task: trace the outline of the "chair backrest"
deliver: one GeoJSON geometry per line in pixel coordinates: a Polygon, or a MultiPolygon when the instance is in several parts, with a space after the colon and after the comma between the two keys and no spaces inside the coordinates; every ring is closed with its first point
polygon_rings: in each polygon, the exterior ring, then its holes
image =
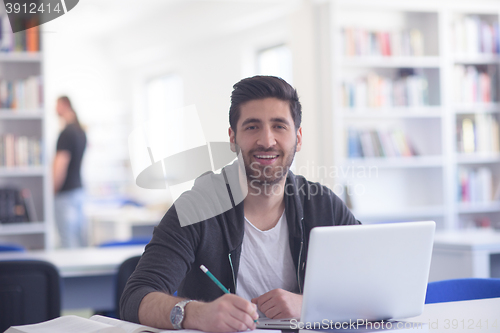
{"type": "Polygon", "coordinates": [[[425,304],[479,299],[500,297],[500,279],[496,278],[468,278],[464,279],[458,279],[438,281],[428,283],[425,304]]]}
{"type": "Polygon", "coordinates": [[[149,236],[145,237],[138,237],[132,238],[128,240],[122,241],[111,241],[105,242],[99,245],[99,247],[110,247],[119,246],[140,245],[147,245],[150,241],[152,237],[153,236],[149,236]]]}
{"type": "Polygon", "coordinates": [[[57,268],[50,263],[44,261],[26,260],[18,260],[14,261],[0,261],[0,332],[2,332],[12,325],[22,325],[36,323],[52,319],[60,316],[61,293],[60,292],[60,277],[57,268]]]}
{"type": "Polygon", "coordinates": [[[136,256],[128,259],[123,262],[120,266],[117,274],[115,294],[116,295],[115,304],[116,315],[119,319],[120,314],[120,310],[119,305],[121,296],[125,288],[128,279],[134,271],[141,257],[142,256],[136,256]]]}
{"type": "Polygon", "coordinates": [[[7,244],[3,243],[5,244],[0,244],[0,252],[11,251],[21,252],[25,251],[25,248],[23,246],[16,244],[7,244]]]}

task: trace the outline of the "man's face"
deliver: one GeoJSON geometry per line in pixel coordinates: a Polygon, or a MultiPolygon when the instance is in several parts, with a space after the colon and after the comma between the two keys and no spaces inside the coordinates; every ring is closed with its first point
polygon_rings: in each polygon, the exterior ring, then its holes
{"type": "Polygon", "coordinates": [[[273,97],[245,102],[240,107],[240,116],[236,128],[236,133],[229,127],[230,142],[237,145],[241,151],[244,161],[248,181],[253,185],[275,184],[285,177],[294,158],[295,152],[300,151],[302,142],[302,135],[301,128],[296,130],[288,102],[273,97]]]}
{"type": "Polygon", "coordinates": [[[65,108],[64,110],[65,105],[64,105],[65,103],[58,99],[56,105],[56,109],[57,115],[61,117],[63,115],[65,108]]]}

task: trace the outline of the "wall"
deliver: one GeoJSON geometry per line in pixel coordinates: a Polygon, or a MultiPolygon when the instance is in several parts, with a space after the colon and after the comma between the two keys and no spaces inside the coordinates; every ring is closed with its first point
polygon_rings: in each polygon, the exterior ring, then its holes
{"type": "MultiPolygon", "coordinates": [[[[314,80],[318,70],[315,60],[316,47],[313,5],[306,1],[273,1],[266,3],[248,1],[238,5],[232,2],[222,3],[198,2],[191,6],[175,2],[162,10],[155,11],[124,26],[111,28],[107,31],[86,33],[77,9],[44,26],[46,93],[48,112],[53,112],[56,97],[63,93],[71,96],[83,122],[88,126],[89,145],[84,167],[85,180],[96,185],[92,187],[93,194],[101,195],[128,190],[140,198],[151,202],[165,198],[165,193],[151,190],[142,190],[135,186],[122,186],[133,183],[131,172],[127,168],[127,135],[140,122],[144,107],[143,83],[150,77],[175,72],[183,76],[185,105],[196,104],[207,141],[227,141],[229,99],[233,84],[242,78],[255,74],[255,50],[287,42],[293,51],[294,80],[303,104],[304,148],[297,156],[296,166],[321,163],[321,131],[316,131],[321,120],[317,110],[317,86],[314,80]]],[[[56,137],[56,117],[50,123],[53,145],[56,137]]],[[[96,8],[88,7],[80,11],[85,14],[96,8]]],[[[84,1],[77,6],[86,6],[84,1]]]]}

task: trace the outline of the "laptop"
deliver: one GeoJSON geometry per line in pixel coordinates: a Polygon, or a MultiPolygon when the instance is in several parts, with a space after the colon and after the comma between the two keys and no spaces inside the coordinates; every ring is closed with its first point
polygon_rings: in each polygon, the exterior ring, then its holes
{"type": "Polygon", "coordinates": [[[402,319],[420,315],[423,311],[428,280],[435,228],[435,221],[422,221],[352,226],[333,226],[313,228],[310,235],[303,294],[303,300],[300,319],[260,319],[257,328],[288,329],[307,328],[314,324],[316,328],[331,329],[332,323],[341,323],[362,320],[371,322],[393,319],[402,319]],[[325,322],[329,325],[320,325],[325,322]]]}

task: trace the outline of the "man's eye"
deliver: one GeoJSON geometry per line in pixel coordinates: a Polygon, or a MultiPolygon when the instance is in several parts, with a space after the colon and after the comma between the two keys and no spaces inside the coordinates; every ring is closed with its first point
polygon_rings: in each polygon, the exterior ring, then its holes
{"type": "Polygon", "coordinates": [[[256,126],[250,126],[246,127],[246,130],[251,130],[256,129],[256,126]]]}

